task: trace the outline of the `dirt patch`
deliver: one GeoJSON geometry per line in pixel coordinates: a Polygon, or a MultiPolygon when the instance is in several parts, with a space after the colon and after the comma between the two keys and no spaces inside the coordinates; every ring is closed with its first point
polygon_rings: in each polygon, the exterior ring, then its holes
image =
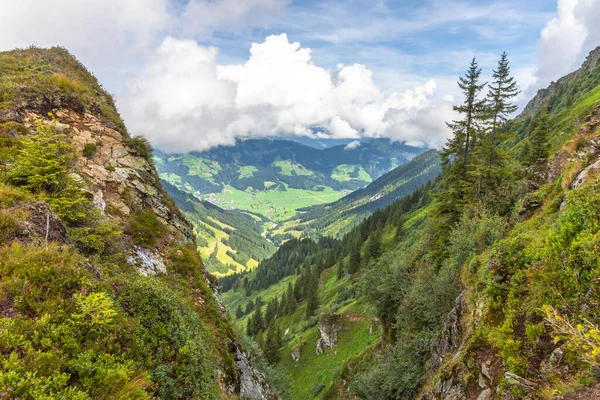
{"type": "Polygon", "coordinates": [[[346,315],[348,321],[353,322],[359,322],[364,320],[364,314],[356,312],[348,312],[346,315]]]}
{"type": "Polygon", "coordinates": [[[17,311],[14,305],[14,301],[12,297],[8,293],[4,292],[0,298],[0,316],[7,318],[11,318],[14,317],[17,311]]]}
{"type": "Polygon", "coordinates": [[[563,400],[585,400],[600,399],[600,384],[595,385],[595,386],[578,390],[572,393],[568,394],[563,397],[563,400]]]}

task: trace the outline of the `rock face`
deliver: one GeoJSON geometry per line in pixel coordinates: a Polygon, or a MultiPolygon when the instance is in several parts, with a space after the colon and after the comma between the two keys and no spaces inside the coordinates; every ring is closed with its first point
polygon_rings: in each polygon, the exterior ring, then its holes
{"type": "Polygon", "coordinates": [[[332,315],[322,316],[318,323],[318,328],[320,332],[321,336],[317,341],[316,346],[316,353],[321,354],[328,348],[332,348],[338,343],[338,333],[343,329],[343,316],[339,314],[330,314],[332,315]]]}
{"type": "Polygon", "coordinates": [[[300,361],[302,353],[302,345],[299,345],[291,351],[291,357],[294,362],[297,363],[300,361]]]}
{"type": "Polygon", "coordinates": [[[429,368],[436,370],[440,366],[445,356],[456,352],[459,348],[461,340],[462,332],[460,321],[463,312],[465,291],[464,291],[456,298],[454,307],[447,316],[439,338],[433,350],[429,368]]]}
{"type": "Polygon", "coordinates": [[[254,368],[247,354],[238,347],[236,350],[236,364],[239,370],[239,389],[236,391],[242,399],[263,400],[276,398],[276,397],[263,375],[254,368]]]}

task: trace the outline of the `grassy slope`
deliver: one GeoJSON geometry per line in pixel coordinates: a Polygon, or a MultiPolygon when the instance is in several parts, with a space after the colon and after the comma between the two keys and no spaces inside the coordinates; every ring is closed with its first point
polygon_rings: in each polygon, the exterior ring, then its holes
{"type": "MultiPolygon", "coordinates": [[[[338,294],[345,289],[349,289],[358,283],[356,279],[344,276],[341,280],[336,277],[337,264],[322,272],[319,293],[320,307],[316,315],[326,315],[332,312],[340,313],[345,316],[343,329],[338,336],[339,341],[334,349],[329,349],[321,355],[316,354],[316,343],[320,335],[316,325],[316,318],[306,321],[306,302],[301,302],[293,314],[280,317],[275,322],[282,332],[289,332],[283,336],[285,344],[280,351],[281,359],[276,367],[290,378],[289,394],[285,399],[302,400],[318,398],[326,391],[335,391],[339,385],[344,365],[354,358],[360,358],[379,342],[381,334],[379,326],[375,324],[375,330],[370,334],[373,311],[363,297],[340,303],[337,299],[338,294]],[[300,363],[295,363],[291,357],[291,351],[301,344],[303,348],[300,363]]],[[[265,304],[275,297],[281,298],[289,283],[294,283],[298,276],[291,275],[264,290],[255,292],[246,298],[244,290],[231,290],[222,294],[222,298],[228,310],[233,314],[239,305],[244,310],[249,301],[256,302],[257,297],[261,297],[265,304]]],[[[395,227],[385,227],[382,237],[382,244],[384,251],[389,250],[394,246],[395,227]]],[[[409,215],[406,225],[413,225],[423,218],[424,210],[419,210],[409,215]]],[[[235,321],[240,329],[245,329],[250,313],[235,321]]],[[[248,279],[252,279],[254,274],[250,272],[248,279]]]]}
{"type": "Polygon", "coordinates": [[[261,226],[270,222],[263,217],[250,213],[245,213],[235,210],[224,210],[208,203],[203,203],[192,196],[179,190],[170,184],[165,184],[168,191],[178,204],[186,216],[194,225],[199,244],[198,251],[206,262],[208,271],[219,277],[256,268],[259,261],[273,253],[276,248],[261,235],[261,226]],[[238,233],[251,241],[236,242],[237,246],[229,242],[232,235],[238,233]],[[261,246],[265,250],[255,251],[250,247],[261,246]],[[233,258],[232,254],[239,254],[240,258],[233,258]],[[214,255],[215,246],[218,250],[214,255]]]}

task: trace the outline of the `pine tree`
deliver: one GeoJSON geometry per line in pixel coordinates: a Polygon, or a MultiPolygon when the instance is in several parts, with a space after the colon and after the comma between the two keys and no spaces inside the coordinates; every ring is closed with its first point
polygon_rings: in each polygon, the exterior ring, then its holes
{"type": "Polygon", "coordinates": [[[319,274],[317,270],[316,270],[311,273],[310,278],[308,281],[307,300],[306,313],[306,317],[308,318],[312,317],[315,313],[319,306],[318,292],[319,280],[319,274]]]}
{"type": "Polygon", "coordinates": [[[247,315],[251,313],[254,309],[254,302],[251,300],[247,303],[245,313],[247,315]]]}
{"type": "Polygon", "coordinates": [[[479,99],[479,94],[487,83],[479,84],[481,71],[474,56],[465,77],[459,77],[458,85],[464,96],[463,104],[452,107],[462,118],[446,124],[453,131],[453,137],[447,142],[441,154],[442,165],[444,172],[444,182],[446,189],[440,197],[448,202],[449,209],[458,215],[457,209],[464,203],[465,193],[472,186],[470,173],[474,146],[479,138],[482,127],[482,121],[484,108],[484,101],[479,99]]]}
{"type": "Polygon", "coordinates": [[[493,82],[488,85],[488,93],[486,99],[486,106],[487,128],[485,133],[478,144],[478,160],[475,174],[477,178],[476,197],[480,198],[485,193],[495,189],[500,185],[506,172],[505,161],[508,156],[506,152],[498,148],[498,144],[502,138],[502,129],[509,115],[516,111],[518,106],[509,101],[520,93],[515,80],[510,74],[510,68],[507,54],[503,52],[499,61],[497,69],[493,70],[493,82]]]}
{"type": "Polygon", "coordinates": [[[295,311],[297,304],[295,293],[291,283],[288,283],[287,294],[286,305],[287,303],[286,313],[289,314],[293,313],[295,311]]]}
{"type": "Polygon", "coordinates": [[[337,263],[337,280],[342,279],[345,271],[344,262],[344,258],[342,254],[339,259],[337,263]]]}
{"type": "Polygon", "coordinates": [[[548,157],[548,138],[551,128],[547,108],[543,107],[536,119],[536,126],[531,135],[529,140],[530,142],[530,150],[528,160],[531,165],[538,164],[544,164],[548,157]]]}
{"type": "Polygon", "coordinates": [[[264,317],[266,327],[267,326],[268,326],[272,323],[276,316],[279,305],[277,297],[276,298],[269,302],[267,305],[264,317]]]}
{"type": "Polygon", "coordinates": [[[262,307],[258,307],[254,313],[253,316],[253,322],[254,334],[257,334],[263,330],[264,330],[265,326],[265,325],[262,312],[262,307]]]}
{"type": "Polygon", "coordinates": [[[270,364],[275,364],[279,361],[280,357],[279,349],[281,348],[283,342],[281,332],[278,327],[273,327],[267,332],[266,339],[264,344],[263,351],[265,358],[270,364]]]}
{"type": "Polygon", "coordinates": [[[348,266],[348,275],[352,275],[359,271],[360,267],[361,258],[360,251],[360,246],[358,245],[354,245],[356,246],[353,246],[350,254],[350,258],[348,266]]]}
{"type": "Polygon", "coordinates": [[[369,260],[377,260],[381,254],[381,234],[378,230],[371,235],[371,236],[367,244],[366,255],[369,260]]]}
{"type": "Polygon", "coordinates": [[[242,309],[241,305],[238,305],[236,312],[236,318],[239,319],[243,317],[244,313],[242,309]]]}

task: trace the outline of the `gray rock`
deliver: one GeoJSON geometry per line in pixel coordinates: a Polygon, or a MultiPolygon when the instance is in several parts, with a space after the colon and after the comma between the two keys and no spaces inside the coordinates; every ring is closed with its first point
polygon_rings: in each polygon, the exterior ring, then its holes
{"type": "Polygon", "coordinates": [[[505,382],[510,385],[514,385],[527,390],[534,390],[538,383],[519,376],[511,372],[507,371],[505,374],[505,382]]]}
{"type": "Polygon", "coordinates": [[[342,322],[343,316],[339,314],[330,314],[332,315],[322,316],[318,323],[318,328],[320,332],[321,336],[318,340],[316,346],[316,353],[321,354],[328,348],[333,348],[337,344],[338,338],[338,334],[342,328],[342,322]]]}
{"type": "Polygon", "coordinates": [[[239,382],[239,395],[241,399],[260,400],[274,399],[276,397],[262,374],[253,367],[247,354],[238,348],[236,351],[236,364],[238,367],[240,375],[239,382]]]}
{"type": "Polygon", "coordinates": [[[295,363],[298,363],[300,361],[302,352],[302,346],[300,345],[293,349],[291,353],[291,357],[295,363]]]}
{"type": "Polygon", "coordinates": [[[146,276],[149,275],[154,275],[158,273],[167,273],[166,267],[160,256],[156,255],[149,251],[142,248],[139,248],[134,254],[129,256],[127,260],[130,264],[137,266],[139,273],[146,276]]]}
{"type": "Polygon", "coordinates": [[[492,400],[493,398],[493,393],[491,389],[489,388],[487,388],[481,392],[477,399],[478,400],[492,400]]]}

